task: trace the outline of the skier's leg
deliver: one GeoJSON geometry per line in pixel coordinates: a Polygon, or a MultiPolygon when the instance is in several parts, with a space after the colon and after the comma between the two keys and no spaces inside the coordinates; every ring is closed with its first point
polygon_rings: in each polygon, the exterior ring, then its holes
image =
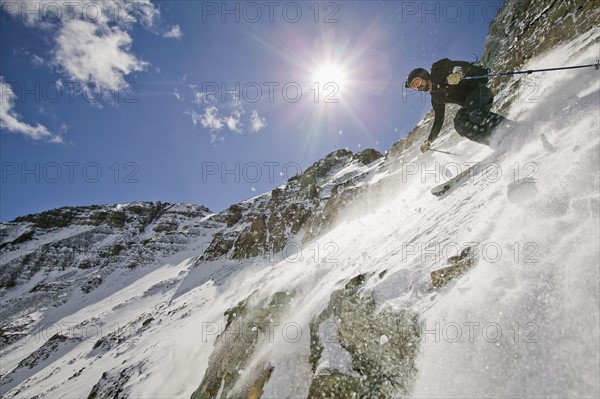
{"type": "Polygon", "coordinates": [[[474,130],[474,125],[471,121],[469,117],[469,110],[465,108],[461,108],[456,114],[454,120],[454,125],[455,129],[459,135],[469,139],[472,137],[474,130]]]}
{"type": "Polygon", "coordinates": [[[489,129],[485,124],[476,123],[478,116],[473,114],[473,111],[470,111],[466,108],[461,108],[457,113],[454,119],[454,127],[458,134],[468,139],[485,145],[489,145],[489,140],[493,129],[489,129]],[[475,119],[475,122],[472,120],[475,119]]]}
{"type": "Polygon", "coordinates": [[[469,112],[469,120],[480,128],[477,130],[483,134],[491,134],[497,126],[501,125],[500,124],[512,122],[506,118],[498,114],[491,112],[484,112],[480,110],[473,110],[469,112]]]}
{"type": "Polygon", "coordinates": [[[489,145],[490,139],[493,132],[499,125],[510,121],[502,116],[490,111],[494,97],[492,92],[486,85],[479,85],[471,91],[465,100],[465,107],[458,112],[454,121],[457,132],[461,135],[479,143],[489,145]]]}

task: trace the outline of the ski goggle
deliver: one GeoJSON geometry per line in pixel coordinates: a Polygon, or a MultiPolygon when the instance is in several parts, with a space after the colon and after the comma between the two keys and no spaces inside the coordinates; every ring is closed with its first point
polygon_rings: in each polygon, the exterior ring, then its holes
{"type": "Polygon", "coordinates": [[[418,89],[425,81],[425,80],[419,77],[416,77],[410,82],[409,87],[415,90],[419,90],[418,89]]]}

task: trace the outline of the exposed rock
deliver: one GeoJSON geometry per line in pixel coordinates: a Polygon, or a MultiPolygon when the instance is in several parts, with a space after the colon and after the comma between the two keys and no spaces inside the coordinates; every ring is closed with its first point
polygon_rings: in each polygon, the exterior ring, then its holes
{"type": "Polygon", "coordinates": [[[264,245],[267,234],[267,230],[265,220],[263,215],[257,215],[251,223],[239,236],[234,245],[233,258],[238,259],[256,257],[264,254],[264,245]]]}
{"type": "Polygon", "coordinates": [[[344,288],[347,289],[352,289],[364,284],[365,280],[366,274],[363,273],[358,275],[354,277],[346,284],[344,288]]]}
{"type": "Polygon", "coordinates": [[[236,239],[240,233],[232,232],[227,233],[219,232],[214,235],[211,243],[206,249],[200,259],[200,261],[208,261],[215,260],[222,257],[226,257],[229,252],[233,247],[236,239]]]}
{"type": "Polygon", "coordinates": [[[468,247],[463,249],[460,254],[449,258],[446,260],[453,265],[440,269],[436,270],[430,273],[433,286],[437,288],[443,287],[445,285],[451,280],[462,275],[472,267],[475,263],[475,254],[472,247],[468,247]]]}
{"type": "Polygon", "coordinates": [[[291,179],[300,181],[300,190],[307,188],[311,184],[319,183],[320,180],[328,176],[335,168],[343,165],[350,159],[352,152],[345,150],[338,150],[329,154],[324,158],[316,162],[303,173],[302,174],[291,179]]]}
{"type": "Polygon", "coordinates": [[[353,155],[352,159],[354,159],[358,160],[365,165],[367,165],[383,157],[383,155],[374,149],[367,149],[363,151],[354,155],[353,155]]]}
{"type": "Polygon", "coordinates": [[[176,222],[166,221],[156,226],[153,230],[153,231],[157,233],[164,232],[171,232],[177,230],[178,226],[176,222]]]}
{"type": "MultiPolygon", "coordinates": [[[[553,0],[507,0],[500,9],[491,25],[486,39],[485,48],[481,61],[483,65],[493,68],[494,72],[514,71],[519,70],[529,60],[545,52],[559,44],[570,40],[577,35],[590,30],[598,25],[598,7],[594,1],[580,0],[557,1],[553,0]]],[[[504,113],[513,102],[519,98],[521,80],[516,80],[508,76],[491,79],[489,85],[495,93],[506,88],[515,95],[502,104],[497,104],[500,113],[504,113]]],[[[600,37],[596,37],[596,46],[600,41],[600,37]]]]}
{"type": "Polygon", "coordinates": [[[310,325],[311,335],[311,367],[316,373],[311,384],[309,398],[366,397],[389,398],[396,397],[400,394],[407,394],[416,373],[415,359],[419,340],[419,333],[416,316],[407,311],[400,312],[378,311],[372,294],[361,290],[365,280],[365,275],[357,275],[346,284],[346,288],[333,293],[328,306],[310,325]],[[351,375],[343,373],[330,364],[326,369],[318,371],[318,365],[325,346],[324,337],[319,337],[319,326],[332,317],[337,321],[337,341],[350,355],[352,359],[350,367],[357,374],[351,375]],[[381,344],[382,335],[387,338],[386,345],[381,344]]]}
{"type": "MultiPolygon", "coordinates": [[[[264,256],[282,251],[291,238],[299,234],[304,230],[309,230],[314,226],[320,226],[325,219],[332,224],[337,213],[328,211],[336,204],[336,200],[322,200],[320,186],[330,183],[335,173],[353,161],[352,152],[340,150],[331,153],[321,160],[316,162],[304,172],[289,179],[286,185],[275,189],[268,195],[264,195],[252,201],[234,205],[213,218],[227,223],[227,230],[219,236],[215,235],[213,240],[203,255],[202,260],[212,260],[222,257],[238,260],[264,256]],[[322,214],[328,214],[329,218],[323,219],[315,215],[316,209],[322,209],[322,214]],[[331,203],[323,209],[323,204],[331,203]]],[[[366,150],[357,158],[368,162],[382,155],[373,150],[366,150]]],[[[308,237],[312,237],[310,232],[304,234],[308,237]]],[[[323,231],[320,227],[313,231],[323,231]]]]}
{"type": "Polygon", "coordinates": [[[142,374],[145,369],[143,363],[139,363],[120,370],[116,369],[103,373],[101,378],[93,387],[88,395],[88,399],[113,398],[125,398],[130,397],[124,391],[124,386],[130,381],[132,377],[136,377],[142,374]]]}
{"type": "Polygon", "coordinates": [[[369,392],[366,391],[361,378],[346,375],[335,370],[329,370],[315,377],[310,387],[308,397],[310,399],[319,399],[317,398],[329,399],[346,398],[350,399],[368,397],[369,392]]]}
{"type": "Polygon", "coordinates": [[[226,219],[227,227],[230,227],[236,224],[242,217],[243,213],[242,214],[243,209],[238,205],[231,205],[227,210],[226,219]]]}
{"type": "Polygon", "coordinates": [[[153,317],[149,317],[151,318],[146,319],[142,324],[143,327],[146,327],[152,323],[155,319],[153,317]]]}
{"type": "Polygon", "coordinates": [[[452,264],[457,264],[461,262],[473,261],[475,253],[473,247],[467,247],[462,250],[460,254],[453,256],[448,258],[447,261],[452,264]]]}
{"type": "Polygon", "coordinates": [[[250,364],[253,355],[258,347],[272,331],[274,325],[289,307],[293,294],[280,292],[273,295],[270,301],[256,299],[256,294],[251,296],[226,312],[227,321],[225,326],[215,343],[215,347],[209,359],[209,364],[199,388],[192,394],[192,399],[236,397],[260,397],[264,386],[269,379],[274,367],[266,361],[250,364]]]}
{"type": "Polygon", "coordinates": [[[90,292],[99,286],[102,282],[103,281],[101,275],[93,275],[83,282],[81,286],[81,291],[85,293],[89,293],[90,292]]]}

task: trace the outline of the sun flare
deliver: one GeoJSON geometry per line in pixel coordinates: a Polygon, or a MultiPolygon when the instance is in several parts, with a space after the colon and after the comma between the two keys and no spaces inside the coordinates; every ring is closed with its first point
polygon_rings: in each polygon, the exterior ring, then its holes
{"type": "Polygon", "coordinates": [[[317,83],[322,86],[323,86],[329,83],[337,85],[339,87],[343,86],[348,83],[348,74],[344,67],[340,65],[329,63],[318,65],[312,74],[311,81],[313,83],[317,83]]]}

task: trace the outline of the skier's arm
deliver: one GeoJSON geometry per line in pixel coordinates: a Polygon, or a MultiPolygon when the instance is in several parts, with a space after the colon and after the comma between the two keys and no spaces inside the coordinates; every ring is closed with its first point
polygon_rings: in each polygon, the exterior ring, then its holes
{"type": "Polygon", "coordinates": [[[441,103],[433,102],[432,100],[432,104],[434,112],[434,122],[431,130],[427,140],[431,143],[436,139],[443,125],[445,114],[445,104],[441,103]]]}

